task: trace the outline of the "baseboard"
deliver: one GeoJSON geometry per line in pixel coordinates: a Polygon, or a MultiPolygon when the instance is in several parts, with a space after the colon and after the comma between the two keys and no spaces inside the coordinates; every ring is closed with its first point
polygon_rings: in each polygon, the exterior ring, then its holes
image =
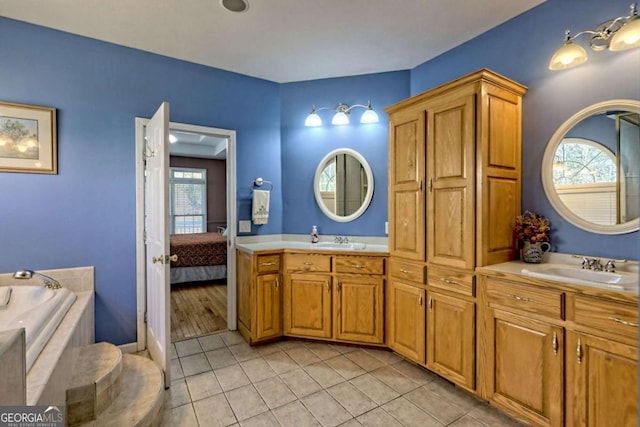
{"type": "Polygon", "coordinates": [[[138,344],[136,342],[130,343],[129,343],[117,346],[124,353],[131,354],[129,353],[134,353],[138,352],[138,344]]]}

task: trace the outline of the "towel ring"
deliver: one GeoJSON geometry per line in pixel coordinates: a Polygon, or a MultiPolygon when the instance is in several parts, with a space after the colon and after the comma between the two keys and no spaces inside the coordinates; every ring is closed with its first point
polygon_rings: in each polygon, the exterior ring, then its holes
{"type": "Polygon", "coordinates": [[[270,185],[270,188],[267,190],[270,191],[273,189],[273,183],[269,181],[265,180],[264,180],[260,177],[258,177],[254,179],[252,183],[252,186],[261,187],[265,183],[270,185]]]}

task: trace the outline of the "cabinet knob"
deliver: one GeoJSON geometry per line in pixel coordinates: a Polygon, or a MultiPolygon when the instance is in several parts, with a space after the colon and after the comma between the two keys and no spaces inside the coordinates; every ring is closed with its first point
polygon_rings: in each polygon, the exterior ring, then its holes
{"type": "Polygon", "coordinates": [[[443,278],[441,279],[444,283],[449,284],[456,285],[459,283],[453,280],[451,280],[447,278],[443,278]]]}
{"type": "Polygon", "coordinates": [[[429,299],[429,303],[428,303],[430,311],[434,310],[433,309],[433,301],[431,296],[429,299]]]}
{"type": "Polygon", "coordinates": [[[420,307],[422,307],[422,303],[423,299],[421,294],[419,297],[419,302],[418,300],[419,306],[420,307]]]}
{"type": "Polygon", "coordinates": [[[552,345],[554,356],[557,356],[558,352],[558,341],[557,332],[554,332],[553,334],[552,345]]]}
{"type": "Polygon", "coordinates": [[[275,285],[277,291],[279,288],[279,278],[276,278],[275,285]]]}

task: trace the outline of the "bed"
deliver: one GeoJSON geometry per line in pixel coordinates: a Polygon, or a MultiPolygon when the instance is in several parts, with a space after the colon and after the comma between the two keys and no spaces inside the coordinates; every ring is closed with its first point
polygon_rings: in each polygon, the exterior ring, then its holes
{"type": "Polygon", "coordinates": [[[209,280],[214,280],[226,278],[227,248],[227,238],[220,233],[211,232],[207,233],[185,234],[170,234],[170,253],[178,256],[178,260],[171,263],[170,275],[171,279],[171,284],[178,283],[209,280]]]}

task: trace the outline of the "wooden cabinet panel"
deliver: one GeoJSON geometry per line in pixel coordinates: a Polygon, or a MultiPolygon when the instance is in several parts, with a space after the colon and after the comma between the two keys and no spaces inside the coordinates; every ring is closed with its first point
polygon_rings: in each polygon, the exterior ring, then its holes
{"type": "Polygon", "coordinates": [[[281,299],[280,292],[280,281],[278,273],[258,275],[256,282],[256,315],[255,336],[256,340],[260,340],[275,337],[282,335],[281,299]]]}
{"type": "Polygon", "coordinates": [[[385,273],[384,264],[385,259],[381,257],[346,256],[336,256],[334,259],[334,269],[335,273],[372,274],[381,275],[385,273]]]}
{"type": "Polygon", "coordinates": [[[280,271],[280,254],[271,254],[267,255],[257,255],[256,269],[259,274],[264,273],[272,273],[280,271]]]}
{"type": "Polygon", "coordinates": [[[424,107],[427,113],[427,175],[428,185],[426,222],[427,228],[427,262],[460,268],[473,269],[475,265],[475,129],[475,94],[461,95],[456,92],[450,95],[444,95],[426,103],[424,107]]]}
{"type": "Polygon", "coordinates": [[[420,364],[425,364],[425,296],[426,292],[424,289],[400,282],[390,278],[387,295],[387,334],[389,347],[406,357],[420,364]]]}
{"type": "Polygon", "coordinates": [[[489,177],[484,181],[483,186],[486,192],[487,202],[483,205],[486,210],[483,214],[485,219],[483,232],[484,237],[481,241],[483,245],[480,252],[485,255],[483,260],[476,262],[478,266],[493,264],[516,258],[513,231],[515,227],[515,219],[520,212],[519,196],[520,189],[518,180],[510,178],[503,178],[489,177]]]}
{"type": "Polygon", "coordinates": [[[567,386],[566,391],[567,411],[566,426],[612,427],[637,426],[638,418],[638,346],[632,346],[580,333],[568,333],[567,342],[567,386]]]}
{"type": "Polygon", "coordinates": [[[546,289],[518,284],[508,281],[497,279],[491,279],[487,281],[487,291],[489,307],[494,308],[517,312],[523,311],[538,315],[560,320],[564,318],[563,308],[564,304],[564,292],[558,290],[546,289]]]}
{"type": "Polygon", "coordinates": [[[425,164],[425,124],[423,111],[411,111],[394,114],[390,119],[389,130],[389,249],[391,255],[422,261],[425,259],[425,227],[424,223],[425,205],[424,190],[425,164]]]}
{"type": "Polygon", "coordinates": [[[489,399],[497,404],[526,418],[538,425],[551,426],[561,426],[563,421],[564,335],[562,327],[534,320],[497,310],[491,310],[490,342],[489,373],[489,399]]]}
{"type": "Polygon", "coordinates": [[[291,274],[286,276],[285,285],[284,304],[285,308],[284,327],[285,334],[324,338],[330,338],[332,334],[331,323],[332,305],[331,307],[332,281],[331,276],[322,274],[291,274]]]}
{"type": "Polygon", "coordinates": [[[475,389],[475,303],[441,294],[437,292],[429,291],[428,296],[427,327],[427,367],[437,373],[458,384],[471,389],[475,389]]]}
{"type": "Polygon", "coordinates": [[[253,270],[252,255],[245,252],[236,250],[236,268],[237,304],[238,326],[239,331],[248,342],[251,342],[252,314],[251,310],[252,304],[251,302],[252,296],[253,270]]]}
{"type": "Polygon", "coordinates": [[[577,327],[584,326],[602,331],[611,333],[629,338],[635,340],[638,338],[638,307],[615,302],[611,302],[591,297],[578,295],[574,297],[574,321],[577,327]]]}
{"type": "Polygon", "coordinates": [[[474,274],[464,271],[443,268],[432,266],[428,270],[428,283],[430,288],[437,288],[451,292],[471,297],[475,297],[475,279],[474,274]]]}
{"type": "Polygon", "coordinates": [[[424,263],[405,261],[395,258],[391,258],[389,261],[389,276],[398,279],[401,281],[410,281],[419,284],[426,284],[427,275],[426,274],[426,267],[424,263]]]}
{"type": "Polygon", "coordinates": [[[384,279],[381,277],[361,275],[341,275],[336,277],[336,284],[334,294],[334,315],[335,339],[379,344],[383,343],[384,311],[383,299],[384,289],[384,279]]]}
{"type": "Polygon", "coordinates": [[[286,254],[285,259],[285,267],[287,271],[321,272],[331,272],[331,255],[323,255],[308,253],[297,253],[295,254],[286,254]]]}

